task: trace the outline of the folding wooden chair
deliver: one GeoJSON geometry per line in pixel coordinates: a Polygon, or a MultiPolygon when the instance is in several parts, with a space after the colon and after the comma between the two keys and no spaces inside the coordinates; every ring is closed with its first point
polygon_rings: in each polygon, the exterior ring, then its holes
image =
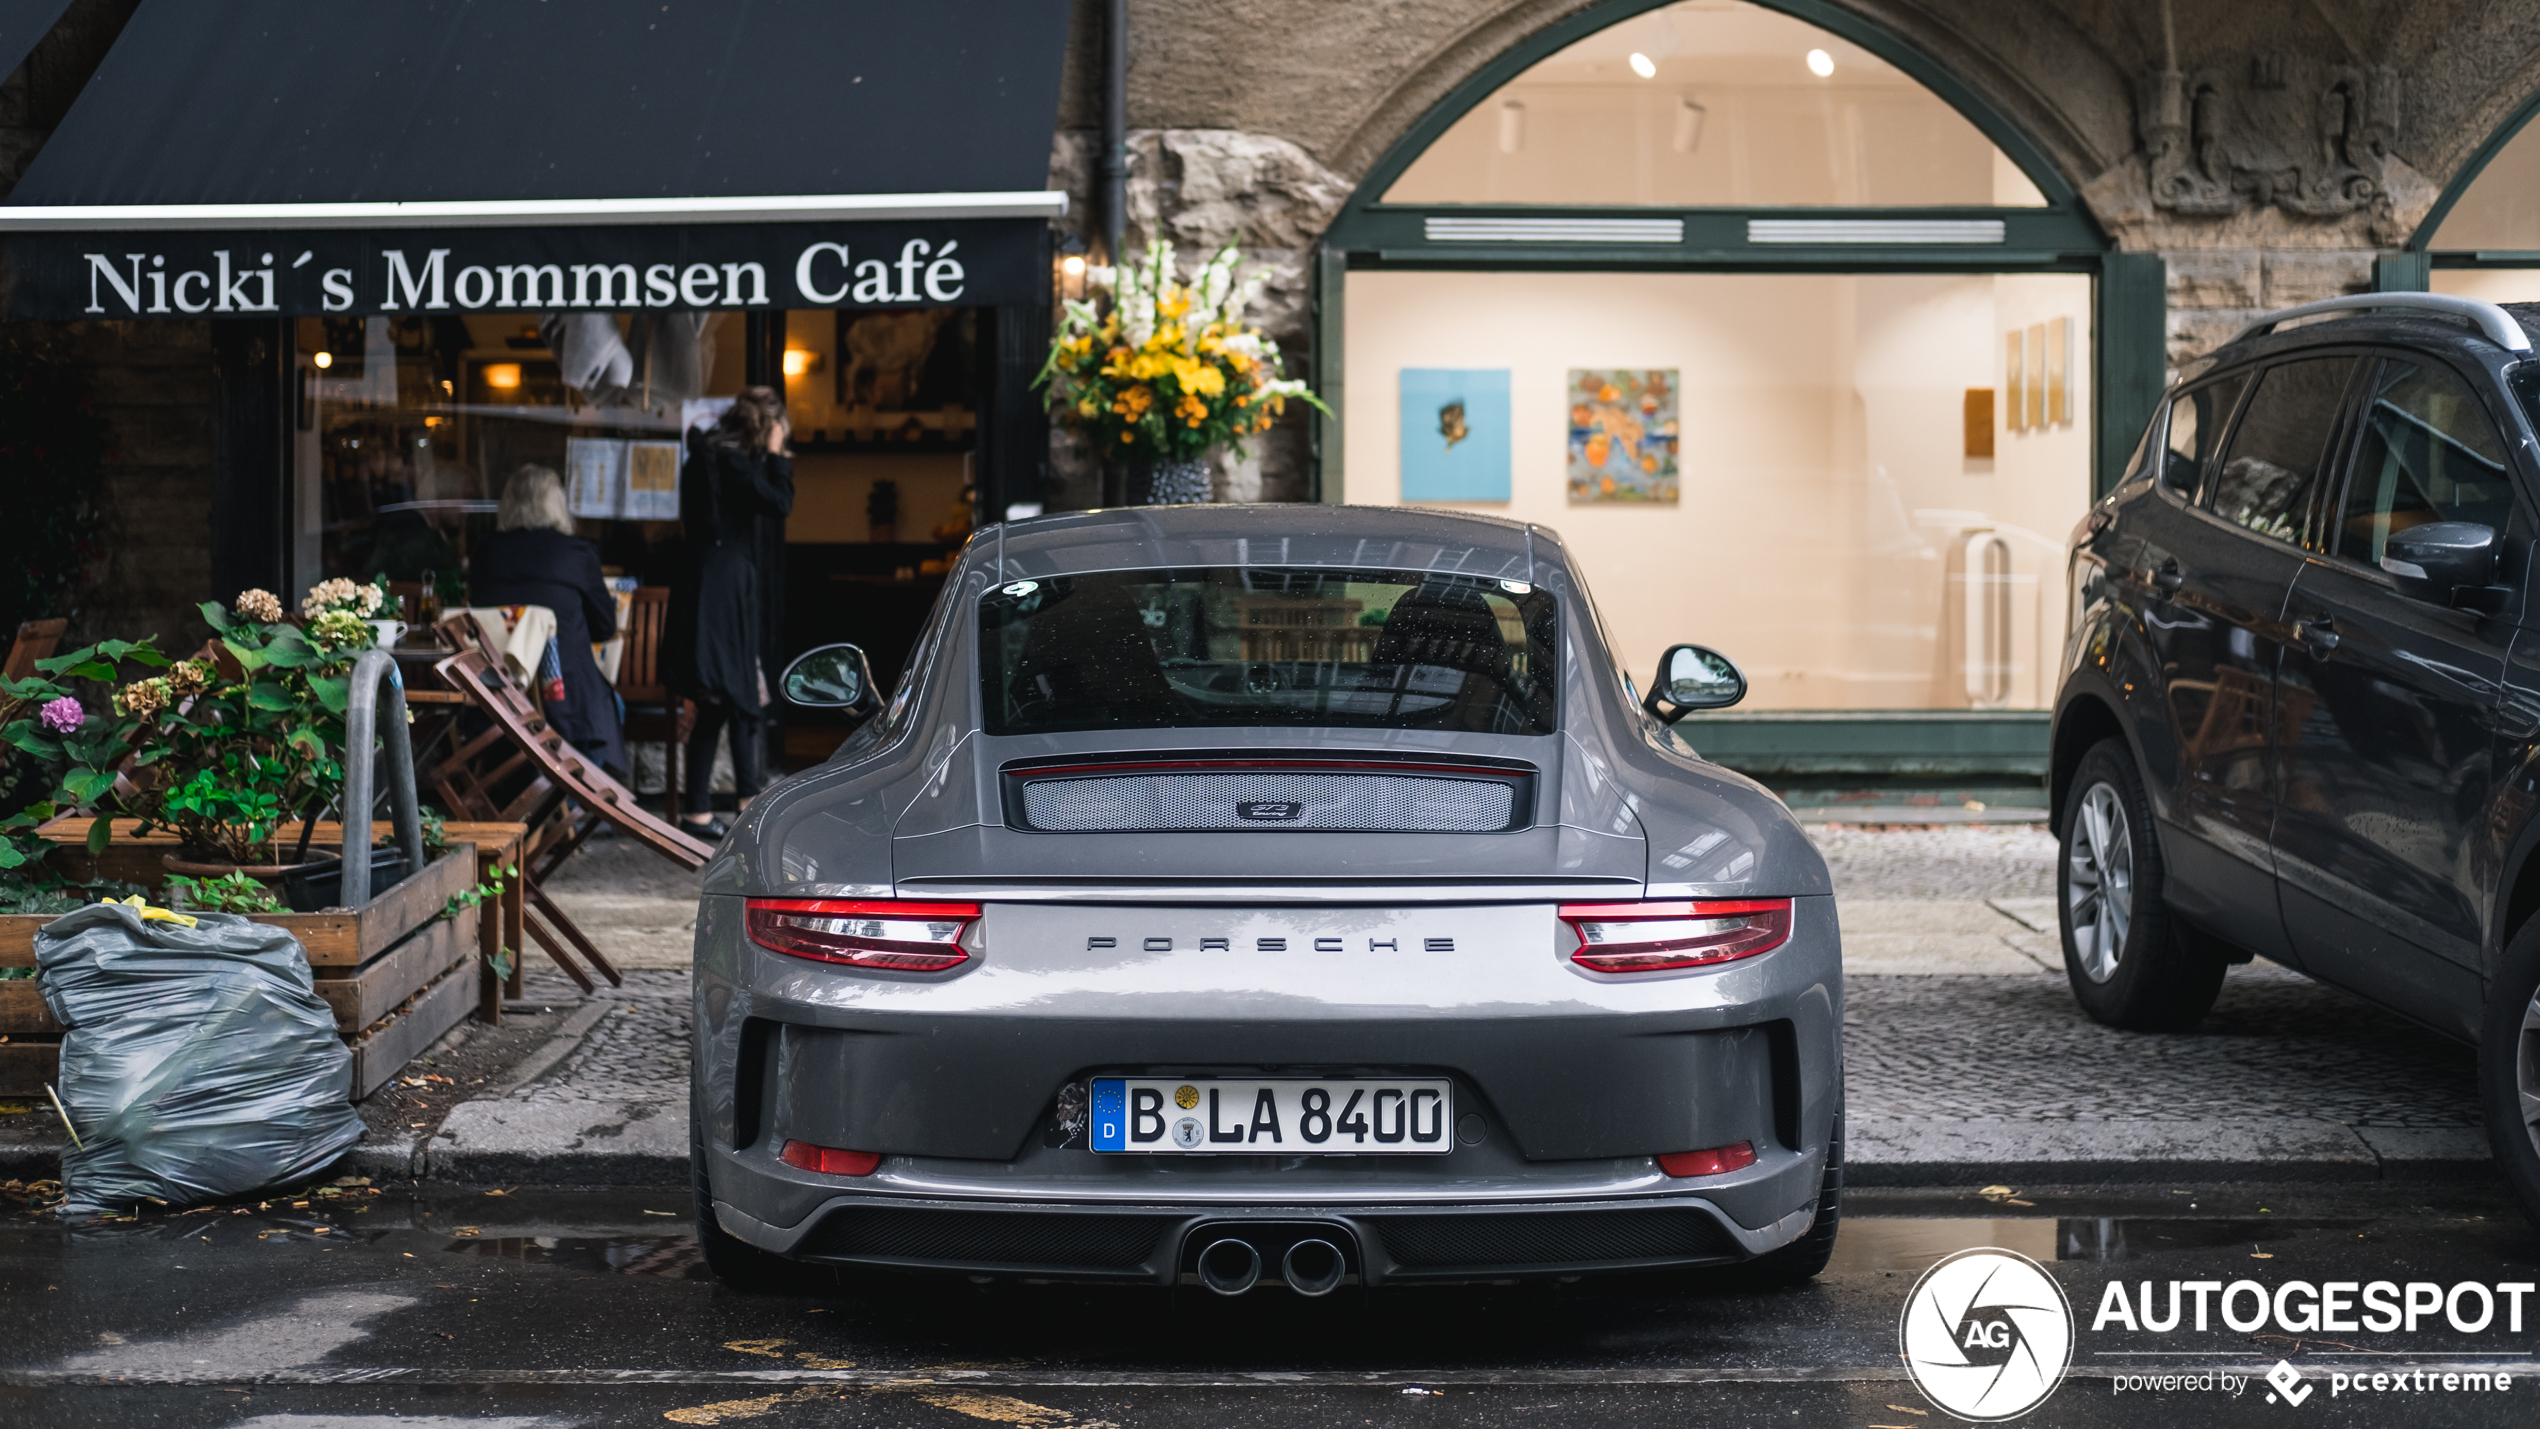
{"type": "MultiPolygon", "coordinates": [[[[529,781],[513,800],[529,798],[528,787],[544,786],[525,821],[538,828],[561,816],[567,826],[556,837],[544,837],[523,863],[523,887],[535,915],[525,920],[531,937],[587,990],[592,987],[562,944],[568,943],[614,984],[621,978],[605,957],[540,887],[605,822],[686,869],[701,868],[712,857],[714,847],[645,812],[631,791],[606,774],[551,727],[524,690],[498,660],[478,650],[468,650],[439,662],[434,669],[495,722],[487,733],[501,737],[478,748],[476,759],[500,761],[497,768],[509,768],[510,755],[497,752],[496,743],[506,744],[528,763],[529,781]],[[551,935],[540,922],[541,916],[555,927],[551,935]]],[[[524,772],[516,769],[500,778],[445,786],[471,798],[501,798],[509,781],[524,772]]]]}
{"type": "Polygon", "coordinates": [[[675,818],[683,782],[684,747],[694,725],[695,706],[666,687],[661,662],[670,592],[666,586],[648,586],[635,589],[623,632],[625,640],[616,688],[626,707],[622,738],[629,744],[661,742],[665,750],[664,815],[675,818]]]}
{"type": "Polygon", "coordinates": [[[4,666],[0,664],[0,673],[12,680],[22,680],[33,674],[36,662],[53,656],[68,623],[66,617],[24,622],[17,629],[4,666]]]}

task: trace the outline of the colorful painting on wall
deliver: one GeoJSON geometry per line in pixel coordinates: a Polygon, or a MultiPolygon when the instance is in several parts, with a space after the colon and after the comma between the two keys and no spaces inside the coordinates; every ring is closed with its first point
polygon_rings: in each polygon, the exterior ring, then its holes
{"type": "Polygon", "coordinates": [[[1410,501],[1505,502],[1511,500],[1510,375],[1508,369],[1404,369],[1400,373],[1401,439],[1401,500],[1410,501]]]}
{"type": "Polygon", "coordinates": [[[1569,370],[1567,467],[1570,503],[1676,504],[1678,500],[1678,374],[1676,369],[1619,370],[1575,369],[1569,370]]]}

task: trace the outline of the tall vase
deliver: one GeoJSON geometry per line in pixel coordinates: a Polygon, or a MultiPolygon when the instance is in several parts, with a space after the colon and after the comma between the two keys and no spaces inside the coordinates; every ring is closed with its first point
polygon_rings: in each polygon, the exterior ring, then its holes
{"type": "Polygon", "coordinates": [[[1205,455],[1189,457],[1161,459],[1152,465],[1146,504],[1159,505],[1202,504],[1212,500],[1211,464],[1205,455]]]}

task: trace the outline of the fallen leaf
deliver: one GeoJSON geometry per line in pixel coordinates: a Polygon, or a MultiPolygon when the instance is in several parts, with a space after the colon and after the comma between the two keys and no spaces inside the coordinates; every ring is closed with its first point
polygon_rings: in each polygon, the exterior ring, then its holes
{"type": "Polygon", "coordinates": [[[650,1216],[667,1217],[674,1217],[679,1213],[668,1211],[658,1211],[646,1209],[640,1213],[650,1216]]]}
{"type": "Polygon", "coordinates": [[[740,1340],[724,1343],[724,1348],[738,1352],[774,1358],[782,1358],[780,1347],[793,1343],[788,1339],[777,1338],[771,1339],[740,1340]]]}
{"type": "Polygon", "coordinates": [[[1928,1411],[1888,1403],[1884,1407],[1892,1411],[1924,1417],[1928,1417],[1928,1411]]]}
{"type": "Polygon", "coordinates": [[[688,1408],[665,1411],[663,1417],[674,1422],[696,1425],[716,1425],[732,1420],[760,1417],[772,1412],[781,1404],[830,1396],[834,1391],[824,1386],[813,1386],[787,1393],[716,1402],[688,1408]]]}
{"type": "Polygon", "coordinates": [[[459,1237],[474,1237],[479,1235],[482,1227],[472,1226],[460,1226],[453,1229],[453,1234],[459,1237]]]}
{"type": "Polygon", "coordinates": [[[826,1357],[807,1352],[797,1352],[795,1358],[806,1367],[821,1370],[849,1370],[857,1367],[857,1362],[853,1361],[826,1357]]]}
{"type": "Polygon", "coordinates": [[[1107,1421],[1079,1419],[1069,1412],[1005,1396],[963,1391],[940,1391],[916,1395],[923,1402],[973,1418],[1036,1429],[1113,1429],[1107,1421]]]}
{"type": "Polygon", "coordinates": [[[2271,1253],[2253,1252],[2250,1258],[2267,1259],[2275,1258],[2271,1253]]]}
{"type": "Polygon", "coordinates": [[[2012,1197],[2004,1199],[2006,1204],[2023,1207],[2032,1207],[2036,1204],[2032,1201],[2012,1197]]]}

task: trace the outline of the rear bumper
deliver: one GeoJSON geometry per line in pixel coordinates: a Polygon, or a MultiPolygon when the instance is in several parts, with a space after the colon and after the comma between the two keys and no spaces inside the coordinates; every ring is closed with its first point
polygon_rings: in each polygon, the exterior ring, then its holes
{"type": "Polygon", "coordinates": [[[1812,1202],[1761,1228],[1743,1228],[1706,1197],[1683,1195],[1525,1204],[1412,1204],[1345,1207],[1263,1204],[1196,1209],[1186,1205],[981,1202],[856,1195],[834,1197],[793,1227],[771,1226],[718,1199],[714,1208],[723,1230],[762,1249],[810,1262],[1050,1278],[1172,1285],[1187,1277],[1199,1245],[1224,1237],[1262,1240],[1274,1265],[1279,1243],[1313,1233],[1340,1245],[1363,1284],[1520,1277],[1735,1263],[1777,1249],[1806,1232],[1814,1216],[1812,1202]]]}
{"type": "Polygon", "coordinates": [[[740,936],[739,898],[709,897],[701,903],[696,971],[696,1104],[714,1198],[731,1233],[766,1249],[877,1264],[1144,1279],[1190,1225],[1234,1216],[1343,1221],[1366,1249],[1370,1277],[1519,1273],[1464,1253],[1388,1251],[1386,1217],[1598,1215],[1620,1207],[1639,1219],[1584,1223],[1594,1245],[1650,1252],[1525,1261],[1529,1273],[1742,1259],[1787,1242],[1813,1215],[1841,1086],[1841,960],[1832,898],[1796,899],[1791,940],[1756,958],[1687,973],[1620,979],[1582,973],[1558,949],[1549,905],[1244,910],[991,906],[982,956],[960,975],[927,981],[865,975],[768,952],[740,936]],[[1054,1114],[1060,1090],[1118,1070],[1157,1075],[1438,1075],[1452,1080],[1459,1133],[1447,1154],[1424,1156],[1099,1156],[1065,1135],[1054,1114]],[[995,1266],[948,1253],[919,1219],[878,1240],[838,1231],[795,1250],[828,1219],[878,1206],[986,1217],[1152,1218],[1157,1241],[1108,1266],[995,1266]],[[1657,1153],[1751,1142],[1757,1162],[1725,1176],[1677,1180],[1657,1170],[1657,1153]],[[882,1155],[874,1175],[850,1179],[804,1172],[777,1159],[787,1139],[882,1155]],[[1271,932],[1289,939],[1278,957],[1254,949],[1271,932]]]}

